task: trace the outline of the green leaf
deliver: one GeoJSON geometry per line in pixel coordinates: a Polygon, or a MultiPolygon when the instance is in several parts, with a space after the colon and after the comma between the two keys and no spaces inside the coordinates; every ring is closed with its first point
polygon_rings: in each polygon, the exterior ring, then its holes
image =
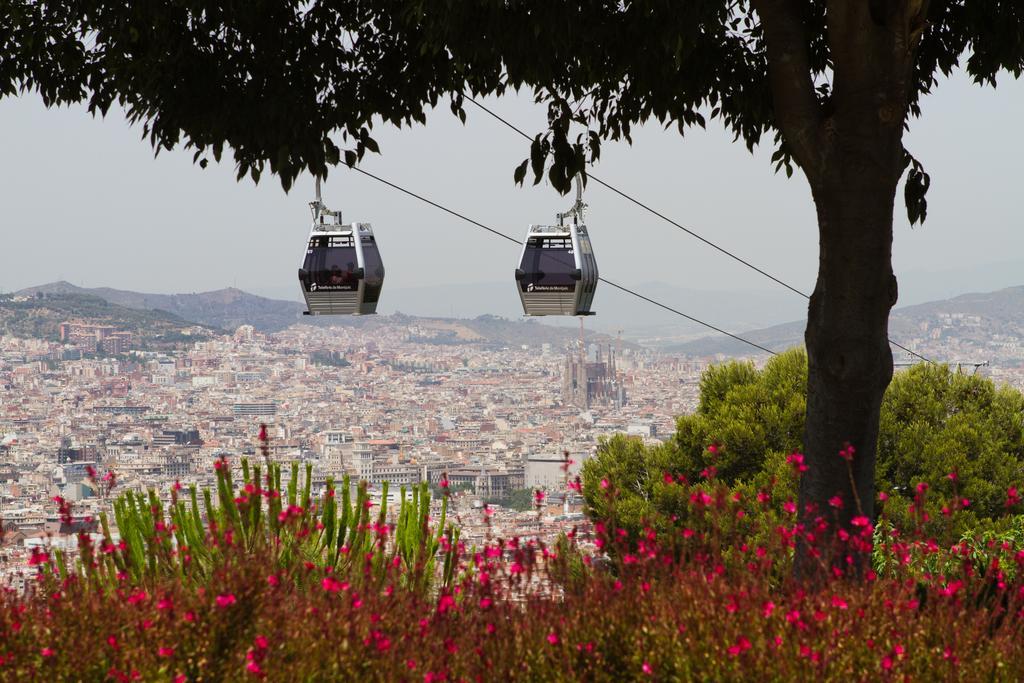
{"type": "Polygon", "coordinates": [[[514,183],[517,185],[522,185],[526,175],[530,159],[528,158],[523,161],[515,170],[514,175],[514,183]]]}

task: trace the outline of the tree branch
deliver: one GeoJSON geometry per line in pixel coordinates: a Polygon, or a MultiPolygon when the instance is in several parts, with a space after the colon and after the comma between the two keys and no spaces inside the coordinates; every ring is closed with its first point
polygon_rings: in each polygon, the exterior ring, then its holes
{"type": "Polygon", "coordinates": [[[800,14],[799,3],[793,0],[753,0],[753,5],[759,16],[764,29],[769,75],[776,119],[794,158],[811,180],[821,169],[822,147],[821,128],[822,116],[815,92],[808,57],[807,39],[800,14]]]}

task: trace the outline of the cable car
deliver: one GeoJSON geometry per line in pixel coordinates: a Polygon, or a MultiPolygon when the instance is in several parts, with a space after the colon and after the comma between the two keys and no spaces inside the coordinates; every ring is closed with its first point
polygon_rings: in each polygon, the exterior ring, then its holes
{"type": "Polygon", "coordinates": [[[341,211],[329,211],[321,200],[320,179],[316,178],[316,200],[310,203],[313,221],[302,265],[297,273],[307,308],[305,315],[358,315],[375,314],[384,279],[384,268],[370,223],[341,224],[341,211]]]}
{"type": "Polygon", "coordinates": [[[576,202],[568,212],[557,214],[558,226],[530,225],[524,243],[519,266],[514,272],[525,315],[535,316],[552,315],[581,316],[594,314],[591,308],[599,275],[596,261],[583,216],[586,206],[582,200],[582,185],[579,175],[576,179],[576,202]],[[571,224],[565,222],[571,217],[571,224]]]}

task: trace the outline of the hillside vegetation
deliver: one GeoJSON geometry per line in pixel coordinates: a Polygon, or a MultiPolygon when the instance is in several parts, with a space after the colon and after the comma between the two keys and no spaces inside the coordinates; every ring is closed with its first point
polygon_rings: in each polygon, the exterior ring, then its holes
{"type": "Polygon", "coordinates": [[[188,337],[193,340],[200,340],[215,334],[218,330],[191,322],[169,312],[157,310],[138,310],[112,304],[98,297],[78,294],[41,294],[26,299],[9,295],[0,297],[0,333],[25,338],[39,338],[54,341],[58,339],[60,323],[68,321],[80,321],[100,325],[112,325],[121,330],[132,332],[134,340],[153,344],[170,343],[181,340],[181,330],[188,327],[202,327],[206,334],[188,337]]]}

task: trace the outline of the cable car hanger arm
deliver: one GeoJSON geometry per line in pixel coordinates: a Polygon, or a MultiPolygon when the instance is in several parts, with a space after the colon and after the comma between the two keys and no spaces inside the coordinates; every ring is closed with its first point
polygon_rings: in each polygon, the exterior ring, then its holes
{"type": "Polygon", "coordinates": [[[567,212],[556,214],[559,225],[564,225],[564,220],[569,217],[573,218],[573,224],[584,223],[584,212],[587,206],[582,200],[583,189],[581,175],[577,174],[575,177],[576,195],[576,199],[574,204],[567,212]]]}

